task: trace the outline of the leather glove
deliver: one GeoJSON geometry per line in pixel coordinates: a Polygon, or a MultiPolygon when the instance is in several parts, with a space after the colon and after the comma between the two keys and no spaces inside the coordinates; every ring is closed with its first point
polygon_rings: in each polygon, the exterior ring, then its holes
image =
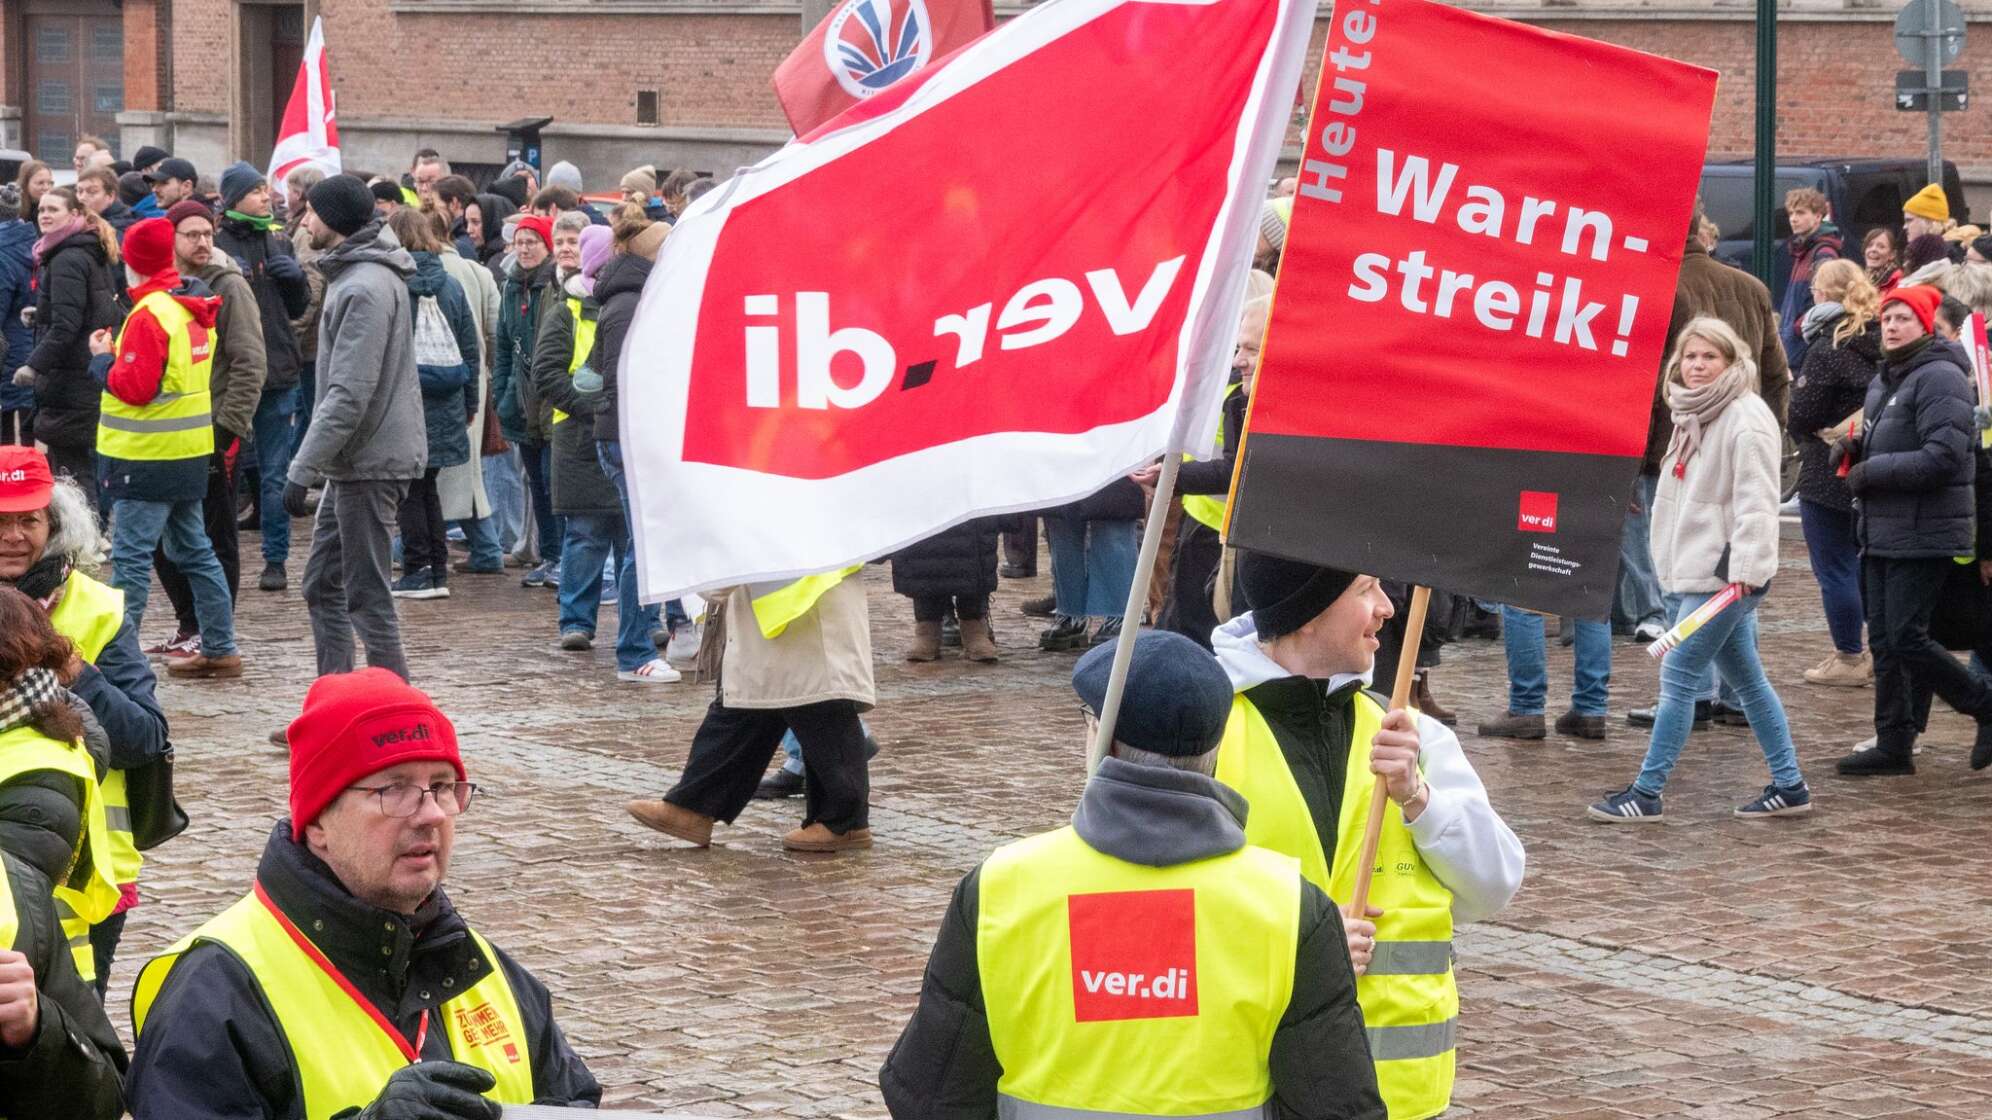
{"type": "Polygon", "coordinates": [[[37,376],[36,372],[31,366],[23,365],[15,370],[12,376],[13,384],[20,387],[32,387],[35,383],[37,376]]]}
{"type": "Polygon", "coordinates": [[[287,514],[294,518],[305,518],[311,513],[308,495],[308,488],[293,482],[287,481],[282,496],[282,504],[287,514]]]}
{"type": "Polygon", "coordinates": [[[1834,472],[1838,472],[1843,463],[1847,461],[1856,449],[1856,444],[1852,437],[1844,435],[1830,443],[1829,447],[1828,470],[1834,472]]]}
{"type": "Polygon", "coordinates": [[[470,1065],[449,1061],[422,1061],[401,1068],[390,1077],[374,1101],[357,1114],[356,1120],[499,1120],[503,1111],[499,1103],[478,1095],[496,1085],[495,1078],[486,1071],[470,1065]]]}
{"type": "Polygon", "coordinates": [[[303,279],[302,268],[294,257],[279,253],[272,253],[265,257],[264,266],[266,274],[273,279],[285,283],[294,283],[303,279]]]}
{"type": "Polygon", "coordinates": [[[1860,462],[1853,465],[1850,469],[1845,480],[1851,492],[1857,497],[1862,496],[1865,489],[1865,473],[1868,466],[1867,462],[1860,462]]]}

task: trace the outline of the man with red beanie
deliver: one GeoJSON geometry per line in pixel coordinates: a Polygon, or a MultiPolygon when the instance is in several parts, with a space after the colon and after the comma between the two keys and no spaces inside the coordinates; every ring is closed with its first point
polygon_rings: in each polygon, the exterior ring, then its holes
{"type": "Polygon", "coordinates": [[[554,1021],[545,986],[470,928],[442,889],[453,848],[454,819],[473,802],[453,726],[426,695],[386,669],[372,668],[316,680],[288,734],[291,756],[290,816],[272,830],[249,894],[147,965],[134,987],[133,1022],[138,1040],[125,1098],[133,1116],[316,1120],[356,1108],[361,1120],[498,1120],[501,1104],[596,1105],[602,1090],[554,1021]]]}
{"type": "Polygon", "coordinates": [[[1880,304],[1883,364],[1868,388],[1859,438],[1841,440],[1833,459],[1852,461],[1845,479],[1857,502],[1864,598],[1875,673],[1875,746],[1842,757],[1836,767],[1846,777],[1914,774],[1912,750],[1918,731],[1916,695],[1932,691],[1978,724],[1970,765],[1977,770],[1992,764],[1992,686],[1958,662],[1929,632],[1938,599],[1959,558],[1973,557],[1976,539],[1974,391],[1968,373],[1970,359],[1961,345],[1933,334],[1932,325],[1943,295],[1933,287],[1911,284],[1893,289],[1880,304]]]}
{"type": "Polygon", "coordinates": [[[242,664],[233,636],[233,600],[203,523],[203,506],[214,439],[210,381],[220,300],[196,280],[183,280],[174,263],[174,225],[160,217],[135,224],[127,233],[122,251],[133,309],[115,336],[106,328],[90,335],[91,375],[103,387],[96,441],[102,496],[111,508],[113,585],[125,594],[125,609],[134,632],[140,628],[149,593],[155,548],[161,546],[191,584],[202,639],[200,652],[169,667],[174,676],[240,677],[242,664]]]}

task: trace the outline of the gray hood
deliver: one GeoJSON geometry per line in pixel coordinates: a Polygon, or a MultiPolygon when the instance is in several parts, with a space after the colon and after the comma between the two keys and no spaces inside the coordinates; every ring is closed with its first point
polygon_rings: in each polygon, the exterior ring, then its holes
{"type": "Polygon", "coordinates": [[[316,263],[329,279],[338,272],[352,265],[367,262],[382,264],[392,269],[404,280],[416,272],[416,264],[411,255],[400,246],[398,240],[383,219],[376,217],[351,236],[319,257],[316,263]]]}
{"type": "Polygon", "coordinates": [[[1213,779],[1193,772],[1138,765],[1108,756],[1087,784],[1072,819],[1076,833],[1090,846],[1106,855],[1145,866],[1166,867],[1227,854],[1244,846],[1248,807],[1244,797],[1213,779]]]}

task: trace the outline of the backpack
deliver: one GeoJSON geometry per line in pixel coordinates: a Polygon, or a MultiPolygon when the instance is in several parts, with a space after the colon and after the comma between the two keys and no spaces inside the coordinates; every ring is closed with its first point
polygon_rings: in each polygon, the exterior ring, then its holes
{"type": "Polygon", "coordinates": [[[414,336],[416,361],[418,365],[445,368],[467,364],[457,342],[455,334],[436,297],[432,295],[423,295],[417,301],[414,336]]]}

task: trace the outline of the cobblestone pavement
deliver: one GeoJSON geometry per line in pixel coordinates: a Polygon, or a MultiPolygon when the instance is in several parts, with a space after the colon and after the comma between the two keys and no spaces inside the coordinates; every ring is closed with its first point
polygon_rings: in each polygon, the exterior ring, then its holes
{"type": "MultiPolygon", "coordinates": [[[[872,767],[874,850],[843,858],[784,854],[778,840],[799,814],[799,803],[754,803],[708,852],[681,848],[627,819],[621,802],[662,792],[682,765],[709,688],[616,684],[610,650],[567,654],[554,647],[554,596],[505,577],[457,577],[451,600],[402,603],[403,627],[417,679],[458,723],[472,775],[490,791],[461,822],[451,892],[473,921],[549,983],[569,1035],[618,1102],[714,1116],[882,1117],[875,1072],[912,1006],[933,931],[956,880],[998,842],[1065,823],[1081,781],[1083,724],[1067,682],[1072,656],[1039,653],[1019,600],[1048,589],[1048,579],[1004,583],[995,612],[1003,663],[904,663],[911,611],[877,566],[868,570],[881,703],[869,720],[884,749],[872,767]]],[[[1855,784],[1832,775],[1831,761],[1867,732],[1871,692],[1811,688],[1799,674],[1828,650],[1818,603],[1798,542],[1786,541],[1784,572],[1768,601],[1762,643],[1820,807],[1810,818],[1751,824],[1727,816],[1767,779],[1749,732],[1724,728],[1694,736],[1669,791],[1665,824],[1624,829],[1587,822],[1584,803],[1630,780],[1646,741],[1621,716],[1654,698],[1657,671],[1639,647],[1617,643],[1610,740],[1508,744],[1465,735],[1467,750],[1530,853],[1528,883],[1503,916],[1461,934],[1462,1050],[1455,1114],[1488,1117],[1992,1118],[1992,866],[1986,844],[1992,778],[1966,769],[1970,726],[1947,709],[1935,719],[1917,777],[1855,784]]],[[[115,977],[114,1018],[121,1021],[136,964],[240,895],[286,792],[285,756],[264,737],[296,713],[313,665],[304,609],[296,593],[244,591],[239,626],[249,670],[240,682],[163,683],[192,830],[151,857],[115,977]]],[[[1449,646],[1435,691],[1471,725],[1506,706],[1499,643],[1449,646]]],[[[1552,688],[1570,682],[1569,651],[1552,648],[1552,688]]],[[[156,594],[147,640],[171,624],[156,594]]]]}

